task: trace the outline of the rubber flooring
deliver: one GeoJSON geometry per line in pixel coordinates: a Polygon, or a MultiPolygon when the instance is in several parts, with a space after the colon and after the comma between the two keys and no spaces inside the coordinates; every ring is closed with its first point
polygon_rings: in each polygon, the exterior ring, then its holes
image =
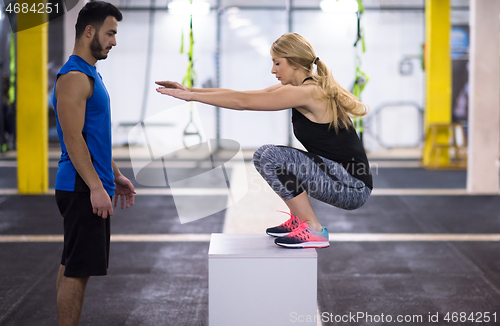
{"type": "MultiPolygon", "coordinates": [[[[318,250],[318,310],[325,319],[322,325],[500,325],[500,242],[496,241],[411,241],[339,242],[332,241],[329,248],[318,250]],[[492,316],[496,312],[496,322],[445,321],[446,314],[463,313],[477,317],[487,312],[492,316]],[[373,318],[336,322],[335,318],[362,314],[373,318]],[[414,320],[396,323],[397,315],[414,320]],[[430,322],[428,317],[437,315],[438,322],[430,322]],[[387,315],[394,319],[387,322],[387,315]]],[[[80,325],[104,325],[108,326],[131,325],[208,325],[208,241],[193,242],[180,241],[176,242],[112,242],[108,276],[91,278],[87,288],[80,325]]],[[[335,233],[486,234],[500,234],[500,201],[498,196],[372,196],[363,207],[354,211],[344,211],[313,200],[313,205],[321,222],[335,237],[335,233]]],[[[0,326],[14,325],[31,326],[56,325],[55,280],[62,250],[61,242],[0,242],[0,326]]],[[[137,196],[136,206],[125,210],[117,210],[111,220],[112,234],[180,234],[193,233],[206,234],[222,232],[225,211],[191,223],[180,224],[172,196],[137,196]]],[[[62,234],[62,221],[52,195],[28,196],[0,195],[0,236],[62,234]]],[[[465,171],[428,171],[417,168],[382,168],[374,177],[376,187],[399,188],[465,188],[465,171]]],[[[16,188],[15,167],[0,167],[0,188],[16,188]]],[[[212,196],[213,200],[227,201],[225,196],[212,196]]],[[[277,291],[268,293],[280,299],[277,291]]],[[[122,169],[125,174],[131,174],[132,170],[122,169]]],[[[55,169],[50,169],[52,182],[55,169]]]]}
{"type": "MultiPolygon", "coordinates": [[[[374,187],[379,188],[428,188],[432,189],[449,188],[466,188],[466,170],[444,171],[433,171],[420,168],[380,168],[376,167],[372,168],[374,187]]],[[[1,167],[2,175],[0,179],[0,189],[13,188],[17,188],[17,168],[13,167],[1,167]]],[[[121,167],[120,171],[131,180],[136,187],[146,187],[136,183],[132,168],[125,168],[121,167]]],[[[49,188],[54,188],[57,168],[53,167],[49,169],[49,188]]],[[[207,183],[211,188],[223,187],[226,185],[211,185],[207,183]]],[[[182,174],[185,169],[179,168],[176,173],[182,174]]]]}

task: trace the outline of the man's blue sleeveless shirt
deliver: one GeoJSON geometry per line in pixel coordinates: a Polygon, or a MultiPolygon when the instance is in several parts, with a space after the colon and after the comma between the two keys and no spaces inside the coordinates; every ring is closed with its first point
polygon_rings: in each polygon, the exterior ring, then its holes
{"type": "MultiPolygon", "coordinates": [[[[94,66],[90,65],[82,58],[73,54],[58,73],[57,78],[61,75],[65,74],[71,71],[79,71],[94,79],[94,87],[92,95],[86,102],[85,119],[82,134],[86,142],[91,158],[94,167],[103,184],[104,188],[110,196],[114,194],[115,185],[112,164],[111,116],[109,95],[103,83],[102,78],[94,66]]],[[[57,109],[57,100],[55,96],[55,90],[56,80],[52,99],[55,110],[57,130],[62,152],[59,162],[59,167],[56,178],[55,190],[79,192],[89,192],[90,190],[74,167],[70,159],[63,139],[63,135],[58,116],[57,109]]]]}

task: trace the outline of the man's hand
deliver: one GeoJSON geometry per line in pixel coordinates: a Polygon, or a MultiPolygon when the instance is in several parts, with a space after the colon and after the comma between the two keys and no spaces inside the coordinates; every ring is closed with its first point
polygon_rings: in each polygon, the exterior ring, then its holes
{"type": "Polygon", "coordinates": [[[93,213],[105,219],[106,218],[113,215],[114,213],[111,200],[109,194],[103,189],[105,188],[100,187],[95,190],[91,190],[91,195],[90,193],[92,208],[93,206],[93,213]]]}
{"type": "Polygon", "coordinates": [[[114,181],[116,185],[114,203],[114,207],[117,207],[118,201],[118,197],[120,197],[121,203],[121,209],[123,209],[126,202],[126,208],[133,206],[134,202],[135,189],[130,180],[121,175],[116,177],[114,181]]]}
{"type": "Polygon", "coordinates": [[[191,90],[187,87],[177,82],[171,81],[156,81],[155,83],[166,88],[179,89],[185,91],[189,91],[191,90]]]}

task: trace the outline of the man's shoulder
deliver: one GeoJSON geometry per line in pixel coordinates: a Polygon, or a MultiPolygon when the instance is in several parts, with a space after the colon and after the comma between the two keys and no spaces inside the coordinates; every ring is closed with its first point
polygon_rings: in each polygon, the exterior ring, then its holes
{"type": "Polygon", "coordinates": [[[85,73],[78,71],[71,71],[59,76],[56,86],[56,91],[55,93],[56,97],[60,94],[65,94],[78,97],[87,98],[89,97],[88,93],[91,93],[92,87],[92,83],[89,78],[85,73]]]}
{"type": "Polygon", "coordinates": [[[83,86],[84,85],[91,84],[89,80],[88,75],[83,72],[76,70],[72,70],[60,75],[58,79],[58,84],[74,84],[83,86]]]}
{"type": "Polygon", "coordinates": [[[82,74],[86,75],[92,78],[95,78],[94,73],[90,65],[89,65],[82,59],[77,56],[73,55],[68,59],[68,60],[62,67],[58,73],[58,75],[65,75],[71,72],[78,72],[82,74]]]}

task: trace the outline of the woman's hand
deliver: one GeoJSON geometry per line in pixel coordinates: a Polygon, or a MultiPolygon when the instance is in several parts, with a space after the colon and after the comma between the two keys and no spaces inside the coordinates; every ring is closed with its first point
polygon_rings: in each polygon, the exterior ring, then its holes
{"type": "Polygon", "coordinates": [[[192,101],[194,96],[195,95],[191,92],[187,90],[176,89],[174,88],[160,87],[156,89],[157,91],[158,92],[162,94],[171,96],[175,98],[187,101],[192,101]]]}
{"type": "Polygon", "coordinates": [[[189,91],[189,88],[177,82],[171,81],[156,81],[155,83],[163,87],[168,88],[175,89],[179,89],[185,91],[189,91]]]}

